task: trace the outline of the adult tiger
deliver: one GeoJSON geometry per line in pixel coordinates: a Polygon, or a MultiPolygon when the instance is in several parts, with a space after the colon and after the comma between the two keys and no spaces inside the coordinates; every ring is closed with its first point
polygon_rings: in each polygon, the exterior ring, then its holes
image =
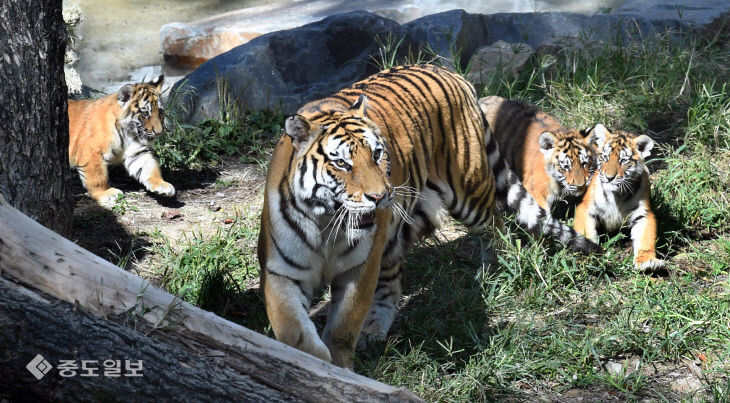
{"type": "Polygon", "coordinates": [[[285,133],[277,144],[267,177],[258,251],[267,313],[278,340],[340,366],[352,367],[354,349],[366,315],[365,333],[383,339],[392,323],[401,293],[400,268],[407,246],[418,237],[431,232],[439,225],[438,212],[444,207],[475,234],[486,235],[493,218],[496,196],[500,196],[530,230],[539,228],[584,253],[595,252],[601,249],[553,218],[537,205],[502,159],[478,104],[474,88],[463,78],[438,67],[425,65],[390,68],[323,99],[308,103],[285,122],[285,133]],[[321,341],[308,315],[314,288],[331,283],[331,304],[321,341]]]}
{"type": "Polygon", "coordinates": [[[650,183],[649,172],[643,160],[651,154],[654,143],[652,139],[645,135],[637,135],[618,130],[611,132],[603,124],[598,124],[590,131],[590,135],[595,141],[599,155],[599,168],[581,203],[576,208],[574,230],[597,242],[598,236],[598,226],[602,225],[607,231],[617,231],[628,219],[634,251],[634,266],[638,269],[658,269],[665,266],[665,261],[656,258],[656,249],[657,223],[650,204],[650,183]]]}
{"type": "Polygon", "coordinates": [[[517,100],[509,100],[496,96],[490,96],[479,99],[479,104],[498,144],[501,154],[515,171],[526,189],[543,209],[550,210],[553,204],[563,194],[574,196],[582,196],[590,183],[596,164],[595,152],[585,132],[565,127],[554,118],[530,103],[517,100]]]}
{"type": "Polygon", "coordinates": [[[96,202],[103,205],[113,204],[121,191],[108,185],[108,165],[123,163],[128,173],[152,192],[171,197],[175,194],[174,186],[163,180],[158,164],[150,148],[152,140],[164,131],[164,117],[159,98],[164,78],[161,74],[157,79],[148,83],[128,84],[121,87],[118,92],[96,100],[68,100],[69,132],[69,162],[77,171],[85,188],[96,202]]]}

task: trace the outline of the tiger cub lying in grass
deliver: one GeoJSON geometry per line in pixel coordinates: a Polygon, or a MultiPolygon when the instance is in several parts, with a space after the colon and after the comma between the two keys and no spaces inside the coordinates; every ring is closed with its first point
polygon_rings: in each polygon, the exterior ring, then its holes
{"type": "Polygon", "coordinates": [[[609,132],[603,124],[598,124],[589,132],[591,139],[595,139],[598,155],[598,170],[582,201],[576,208],[574,227],[577,232],[594,241],[598,238],[597,228],[600,223],[609,231],[618,230],[628,218],[634,252],[634,267],[641,269],[655,269],[663,267],[665,263],[656,257],[655,245],[657,230],[656,219],[650,205],[650,193],[649,172],[644,163],[644,159],[649,156],[654,144],[653,140],[644,134],[638,136],[622,131],[609,132]]]}
{"type": "Polygon", "coordinates": [[[76,169],[85,188],[96,202],[103,205],[113,204],[122,191],[108,185],[108,166],[123,163],[128,173],[152,192],[166,196],[173,196],[176,192],[174,186],[162,179],[160,169],[151,149],[151,142],[164,130],[164,118],[160,98],[164,76],[160,75],[157,79],[149,83],[127,84],[120,88],[118,92],[96,100],[68,100],[69,132],[69,161],[71,166],[76,169]]]}
{"type": "Polygon", "coordinates": [[[563,194],[581,197],[590,183],[595,167],[595,152],[584,132],[565,127],[549,115],[530,103],[493,96],[479,98],[479,104],[497,141],[501,153],[521,180],[524,186],[542,208],[549,211],[554,203],[563,194]]]}

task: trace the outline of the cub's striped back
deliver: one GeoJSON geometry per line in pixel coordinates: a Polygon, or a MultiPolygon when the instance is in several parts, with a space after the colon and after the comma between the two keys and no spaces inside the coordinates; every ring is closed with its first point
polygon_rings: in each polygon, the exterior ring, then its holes
{"type": "Polygon", "coordinates": [[[551,116],[529,103],[517,100],[510,100],[495,96],[480,98],[479,103],[493,132],[503,156],[519,177],[525,187],[543,209],[550,210],[553,204],[563,194],[574,196],[582,196],[589,184],[597,162],[592,146],[585,132],[565,127],[551,116]]]}

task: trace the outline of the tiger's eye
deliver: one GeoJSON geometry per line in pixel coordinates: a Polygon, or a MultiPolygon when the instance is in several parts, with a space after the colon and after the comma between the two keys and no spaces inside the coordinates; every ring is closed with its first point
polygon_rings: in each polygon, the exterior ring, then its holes
{"type": "Polygon", "coordinates": [[[373,153],[373,159],[375,162],[379,162],[379,161],[382,156],[382,149],[376,149],[373,153]]]}

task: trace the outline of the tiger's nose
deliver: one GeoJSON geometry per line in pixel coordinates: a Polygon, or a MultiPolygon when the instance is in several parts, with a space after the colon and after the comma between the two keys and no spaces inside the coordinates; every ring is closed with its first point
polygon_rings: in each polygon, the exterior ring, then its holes
{"type": "Polygon", "coordinates": [[[607,174],[605,175],[608,182],[612,181],[615,178],[616,174],[611,175],[607,174]]]}
{"type": "Polygon", "coordinates": [[[366,193],[365,196],[368,200],[372,201],[377,205],[384,198],[385,194],[386,193],[366,193]]]}

